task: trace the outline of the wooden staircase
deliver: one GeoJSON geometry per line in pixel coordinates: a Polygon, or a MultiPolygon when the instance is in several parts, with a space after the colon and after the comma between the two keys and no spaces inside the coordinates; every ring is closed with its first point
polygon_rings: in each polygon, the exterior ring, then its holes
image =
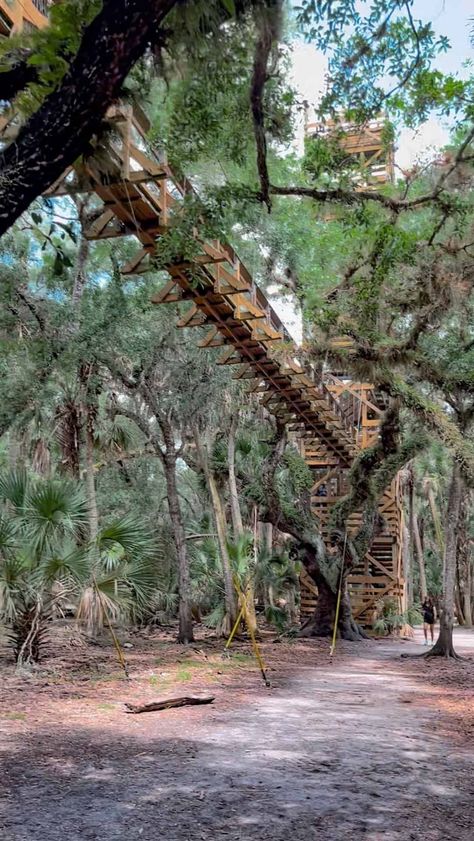
{"type": "MultiPolygon", "coordinates": [[[[299,351],[275,311],[229,243],[202,238],[196,228],[194,254],[165,266],[169,279],[154,299],[155,304],[187,302],[177,326],[207,328],[198,343],[201,348],[222,347],[217,364],[235,367],[234,378],[248,381],[248,393],[257,395],[264,406],[297,434],[303,456],[315,475],[311,506],[326,538],[331,506],[347,492],[349,468],[361,447],[368,446],[376,439],[383,410],[370,383],[354,383],[342,374],[327,373],[317,384],[298,358],[299,351]]],[[[148,120],[141,110],[117,103],[106,115],[110,126],[106,147],[97,145],[97,153],[69,168],[47,192],[48,196],[65,196],[88,192],[95,194],[98,201],[84,235],[93,240],[135,236],[139,248],[122,270],[125,276],[152,270],[157,241],[167,230],[172,216],[181,213],[185,197],[195,192],[188,179],[178,177],[147,141],[148,120]]],[[[399,600],[404,596],[400,562],[400,503],[396,483],[384,493],[379,506],[386,523],[386,533],[377,537],[359,568],[351,575],[350,586],[356,618],[369,625],[378,599],[389,597],[399,600]]],[[[13,140],[18,130],[18,116],[10,112],[0,119],[0,139],[13,140]]],[[[312,582],[302,581],[302,615],[314,608],[316,593],[312,582]]],[[[360,513],[351,517],[350,529],[358,528],[360,513]]]]}
{"type": "MultiPolygon", "coordinates": [[[[379,512],[382,516],[384,524],[383,533],[377,535],[361,563],[350,573],[349,588],[354,616],[361,624],[371,626],[381,601],[391,600],[396,611],[403,612],[405,601],[402,558],[401,554],[402,502],[397,478],[384,492],[379,502],[379,512]]],[[[338,402],[345,421],[353,429],[358,448],[363,449],[374,444],[378,437],[382,416],[386,406],[370,383],[354,382],[342,374],[325,373],[325,385],[338,402]]],[[[319,520],[322,534],[327,543],[329,539],[329,522],[332,506],[346,494],[348,489],[348,471],[346,466],[339,464],[321,443],[315,439],[307,448],[304,455],[315,476],[311,500],[313,513],[319,520]]],[[[301,587],[301,616],[310,616],[316,605],[317,593],[304,577],[301,587]]],[[[353,513],[349,519],[349,531],[354,534],[361,525],[361,513],[353,513]]]]}

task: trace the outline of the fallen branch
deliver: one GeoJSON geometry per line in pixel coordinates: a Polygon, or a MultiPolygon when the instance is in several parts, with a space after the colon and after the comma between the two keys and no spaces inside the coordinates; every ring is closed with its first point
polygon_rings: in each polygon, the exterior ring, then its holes
{"type": "Polygon", "coordinates": [[[125,703],[126,708],[125,712],[129,714],[137,714],[146,712],[159,711],[171,708],[193,705],[211,704],[214,700],[214,696],[186,696],[174,698],[166,699],[159,701],[136,705],[125,703]]]}

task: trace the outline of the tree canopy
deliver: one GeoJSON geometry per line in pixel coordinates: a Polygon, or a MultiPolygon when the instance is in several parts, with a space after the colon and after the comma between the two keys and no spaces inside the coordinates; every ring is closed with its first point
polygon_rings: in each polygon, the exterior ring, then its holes
{"type": "MultiPolygon", "coordinates": [[[[291,590],[291,558],[299,557],[331,604],[327,625],[333,623],[338,574],[356,566],[380,525],[376,512],[379,496],[400,469],[415,464],[437,439],[452,474],[446,520],[469,530],[469,499],[474,477],[473,420],[473,254],[472,175],[474,127],[472,77],[441,73],[436,59],[450,47],[429,22],[417,20],[410,0],[377,0],[364,6],[348,0],[287,4],[273,0],[211,3],[69,0],[52,7],[49,27],[10,39],[1,45],[1,94],[18,116],[9,118],[0,159],[0,229],[3,251],[0,267],[2,370],[0,425],[6,461],[51,478],[64,473],[84,486],[89,547],[96,546],[105,518],[141,513],[162,558],[165,583],[154,590],[171,598],[179,592],[180,640],[191,640],[195,594],[228,634],[237,613],[233,579],[239,566],[244,589],[267,568],[264,601],[274,616],[277,605],[267,586],[291,590]],[[333,543],[329,548],[309,507],[311,475],[285,430],[216,365],[217,350],[197,351],[187,330],[181,332],[149,302],[163,284],[166,266],[196,254],[196,229],[204,238],[230,240],[260,286],[293,298],[301,313],[304,339],[298,356],[319,378],[332,369],[372,384],[387,407],[379,440],[356,458],[350,473],[349,489],[332,514],[333,543]],[[86,221],[98,210],[93,195],[41,199],[41,195],[78,159],[89,160],[107,140],[106,110],[118,97],[145,108],[151,120],[149,142],[197,187],[159,238],[150,271],[131,280],[119,271],[133,247],[127,240],[89,242],[84,235],[86,221]],[[343,151],[344,127],[384,117],[383,144],[388,154],[401,126],[416,127],[432,114],[451,119],[451,142],[437,157],[381,185],[373,183],[360,163],[343,151]],[[296,151],[295,136],[306,106],[288,80],[295,37],[306,39],[328,59],[328,81],[317,115],[323,130],[306,138],[303,156],[296,151]],[[291,551],[284,540],[265,547],[261,522],[292,537],[291,551]],[[362,512],[362,526],[355,536],[347,526],[354,511],[362,512]],[[254,532],[254,550],[246,549],[241,530],[254,532]],[[20,129],[9,144],[8,131],[18,123],[20,129]]],[[[357,634],[347,598],[343,605],[341,631],[357,634]]],[[[459,590],[472,561],[464,558],[458,570],[458,601],[471,599],[459,590]]],[[[445,569],[456,547],[442,547],[445,569]]]]}

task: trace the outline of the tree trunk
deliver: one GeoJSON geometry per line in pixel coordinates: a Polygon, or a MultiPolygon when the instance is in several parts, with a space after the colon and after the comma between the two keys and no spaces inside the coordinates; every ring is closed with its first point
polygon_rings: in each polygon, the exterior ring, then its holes
{"type": "Polygon", "coordinates": [[[176,4],[176,0],[104,0],[102,9],[89,26],[85,29],[79,49],[63,79],[32,116],[16,138],[0,155],[0,236],[9,228],[37,197],[50,187],[77,158],[86,151],[87,143],[98,129],[108,107],[119,95],[126,76],[151,42],[157,42],[159,27],[168,13],[176,4]]]}
{"type": "Polygon", "coordinates": [[[405,519],[403,517],[402,534],[403,568],[403,573],[405,581],[406,591],[406,599],[408,607],[413,606],[413,566],[412,557],[410,549],[410,532],[405,519]]]}
{"type": "Polygon", "coordinates": [[[432,484],[427,479],[426,491],[432,518],[439,554],[440,552],[440,557],[444,557],[445,553],[445,537],[443,533],[441,518],[437,506],[435,495],[432,484]]]}
{"type": "Polygon", "coordinates": [[[352,610],[348,588],[348,572],[343,578],[338,629],[339,633],[342,639],[353,641],[357,641],[368,638],[364,631],[357,623],[353,617],[352,610]]]}
{"type": "MultiPolygon", "coordinates": [[[[314,615],[305,623],[300,632],[300,636],[307,637],[331,637],[334,632],[334,626],[337,602],[337,593],[326,583],[319,581],[318,586],[318,599],[314,615]]],[[[357,641],[368,638],[353,618],[347,583],[347,575],[345,575],[342,583],[341,600],[339,612],[337,637],[351,641],[357,641]]]]}
{"type": "Polygon", "coordinates": [[[472,603],[472,568],[473,562],[471,540],[469,534],[469,519],[470,505],[472,494],[468,488],[463,487],[462,493],[458,534],[457,578],[460,607],[464,621],[465,627],[472,627],[473,620],[472,603]]]}
{"type": "Polygon", "coordinates": [[[417,557],[419,572],[420,598],[422,603],[428,596],[427,590],[426,575],[424,555],[417,515],[413,505],[411,510],[412,516],[412,533],[417,557]]]}
{"type": "Polygon", "coordinates": [[[443,563],[443,593],[441,603],[440,630],[438,638],[433,648],[428,652],[427,656],[457,657],[453,645],[454,604],[456,569],[457,532],[460,512],[461,498],[461,477],[459,463],[454,461],[449,491],[446,521],[446,536],[443,563]]]}
{"type": "Polygon", "coordinates": [[[178,642],[184,644],[191,643],[194,639],[193,630],[191,590],[189,568],[184,530],[176,480],[176,455],[174,449],[169,447],[166,441],[167,449],[163,459],[167,491],[168,505],[178,563],[179,623],[178,642]]]}
{"type": "Polygon", "coordinates": [[[408,505],[413,551],[413,557],[416,555],[418,565],[419,577],[420,602],[422,603],[427,597],[426,573],[423,547],[415,505],[415,479],[411,461],[406,470],[408,494],[408,505]]]}
{"type": "Polygon", "coordinates": [[[224,583],[225,602],[227,617],[226,627],[224,627],[224,633],[230,633],[237,618],[237,604],[230,560],[227,548],[227,524],[224,509],[215,478],[208,465],[207,458],[205,454],[205,473],[210,495],[215,521],[222,566],[224,583]]]}
{"type": "Polygon", "coordinates": [[[288,616],[289,622],[291,627],[297,626],[298,622],[298,612],[296,602],[296,588],[292,586],[287,589],[287,594],[288,616]]]}
{"type": "MultiPolygon", "coordinates": [[[[255,604],[255,593],[253,575],[250,573],[245,589],[245,596],[247,608],[247,621],[249,625],[249,629],[255,636],[258,632],[257,618],[255,604]]],[[[258,559],[258,509],[255,505],[254,508],[253,548],[253,569],[255,574],[257,569],[258,559]]]]}
{"type": "MultiPolygon", "coordinates": [[[[74,314],[74,321],[73,325],[74,333],[78,331],[80,318],[80,307],[84,291],[87,281],[86,269],[90,248],[90,243],[82,234],[79,244],[77,253],[71,301],[74,314]]],[[[82,214],[79,210],[81,225],[83,225],[82,214]]]]}
{"type": "Polygon", "coordinates": [[[318,598],[316,607],[313,616],[309,618],[300,630],[299,636],[304,637],[330,637],[333,632],[335,617],[337,595],[325,582],[321,581],[318,584],[318,598]]]}
{"type": "Polygon", "coordinates": [[[97,503],[95,477],[94,454],[94,441],[93,422],[91,418],[87,418],[85,427],[86,473],[86,489],[90,540],[94,541],[97,537],[99,529],[99,523],[97,503]]]}
{"type": "Polygon", "coordinates": [[[227,523],[224,509],[215,476],[209,464],[207,444],[202,439],[203,433],[198,429],[194,429],[194,439],[199,466],[204,475],[209,493],[215,522],[223,575],[226,616],[222,628],[222,634],[229,635],[238,616],[237,600],[234,585],[231,565],[227,547],[227,523]]]}
{"type": "Polygon", "coordinates": [[[233,529],[235,537],[243,534],[243,525],[236,480],[235,465],[235,438],[239,420],[238,413],[235,413],[232,418],[228,438],[228,472],[229,494],[233,529]]]}
{"type": "Polygon", "coordinates": [[[265,549],[268,554],[271,554],[273,550],[273,526],[271,522],[266,522],[261,524],[263,531],[263,541],[265,549]]]}

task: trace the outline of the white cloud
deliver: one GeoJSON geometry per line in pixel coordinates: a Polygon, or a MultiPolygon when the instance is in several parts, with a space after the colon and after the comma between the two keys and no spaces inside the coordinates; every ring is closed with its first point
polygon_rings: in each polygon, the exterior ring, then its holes
{"type": "Polygon", "coordinates": [[[416,130],[405,128],[401,130],[396,142],[395,162],[402,169],[408,169],[415,163],[426,163],[434,158],[441,147],[445,146],[449,140],[449,129],[434,117],[428,120],[416,130]]]}

